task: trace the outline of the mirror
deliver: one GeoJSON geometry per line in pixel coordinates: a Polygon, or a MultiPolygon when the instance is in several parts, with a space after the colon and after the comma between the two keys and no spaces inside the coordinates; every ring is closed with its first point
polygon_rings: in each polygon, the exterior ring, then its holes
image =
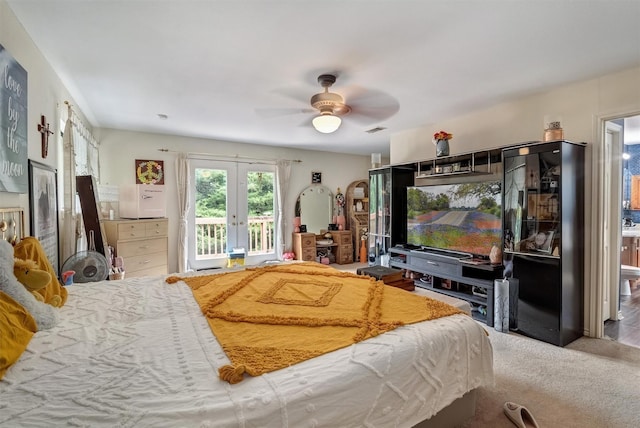
{"type": "Polygon", "coordinates": [[[317,184],[313,184],[304,189],[300,194],[298,198],[297,204],[300,210],[301,224],[306,226],[308,233],[320,234],[321,229],[327,229],[332,220],[333,210],[333,195],[330,189],[325,186],[317,184]]]}

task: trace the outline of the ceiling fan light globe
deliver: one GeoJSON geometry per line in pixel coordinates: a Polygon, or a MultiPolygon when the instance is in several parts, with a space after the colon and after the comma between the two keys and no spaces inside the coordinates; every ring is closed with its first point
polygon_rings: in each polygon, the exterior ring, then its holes
{"type": "Polygon", "coordinates": [[[336,116],[328,114],[324,114],[314,118],[312,121],[313,127],[318,131],[322,133],[331,133],[336,131],[340,127],[341,123],[341,119],[336,116]]]}

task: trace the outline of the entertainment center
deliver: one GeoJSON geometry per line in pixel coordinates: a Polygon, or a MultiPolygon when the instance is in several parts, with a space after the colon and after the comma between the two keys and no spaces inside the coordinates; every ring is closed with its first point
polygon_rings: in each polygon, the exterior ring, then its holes
{"type": "Polygon", "coordinates": [[[370,211],[371,226],[385,224],[384,241],[374,234],[375,249],[369,241],[371,265],[381,264],[404,270],[414,281],[416,286],[468,301],[472,306],[472,316],[490,326],[494,323],[494,280],[509,279],[510,328],[525,335],[562,347],[581,336],[583,330],[584,243],[584,143],[561,141],[529,142],[478,152],[446,156],[383,168],[387,175],[402,174],[402,186],[388,186],[379,194],[374,193],[381,169],[370,171],[370,197],[382,203],[370,211]],[[413,170],[412,177],[406,177],[409,167],[413,170]],[[499,261],[494,259],[495,253],[500,253],[499,261]]]}
{"type": "Polygon", "coordinates": [[[390,266],[396,268],[417,272],[424,276],[415,280],[415,285],[433,291],[467,301],[471,304],[473,317],[484,322],[489,326],[493,326],[493,319],[494,279],[502,277],[502,264],[492,264],[487,260],[480,260],[461,253],[447,252],[435,249],[399,245],[390,249],[390,266]]]}

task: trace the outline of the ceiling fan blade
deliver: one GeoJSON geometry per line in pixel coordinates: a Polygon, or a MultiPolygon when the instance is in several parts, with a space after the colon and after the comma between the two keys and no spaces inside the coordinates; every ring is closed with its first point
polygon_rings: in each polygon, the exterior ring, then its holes
{"type": "Polygon", "coordinates": [[[345,101],[352,108],[352,112],[348,115],[352,120],[361,121],[373,122],[385,120],[391,117],[399,111],[399,103],[395,98],[381,91],[373,89],[367,89],[360,87],[352,87],[348,89],[349,95],[345,94],[345,101]]]}
{"type": "MultiPolygon", "coordinates": [[[[283,87],[272,90],[272,92],[295,101],[303,103],[303,105],[309,105],[309,101],[313,93],[313,88],[311,89],[304,87],[283,87]]],[[[316,92],[321,92],[321,90],[316,90],[316,92]]]]}
{"type": "Polygon", "coordinates": [[[315,110],[310,108],[256,108],[255,111],[258,116],[269,119],[279,117],[295,115],[300,114],[307,114],[315,112],[315,110]]]}

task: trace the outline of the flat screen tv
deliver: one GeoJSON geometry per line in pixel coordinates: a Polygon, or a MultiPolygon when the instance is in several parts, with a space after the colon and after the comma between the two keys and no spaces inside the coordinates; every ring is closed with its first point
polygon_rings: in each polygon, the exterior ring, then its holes
{"type": "Polygon", "coordinates": [[[444,250],[474,257],[487,257],[493,245],[501,245],[502,230],[501,215],[501,181],[484,181],[471,183],[418,186],[407,187],[407,244],[428,249],[444,250]]]}

